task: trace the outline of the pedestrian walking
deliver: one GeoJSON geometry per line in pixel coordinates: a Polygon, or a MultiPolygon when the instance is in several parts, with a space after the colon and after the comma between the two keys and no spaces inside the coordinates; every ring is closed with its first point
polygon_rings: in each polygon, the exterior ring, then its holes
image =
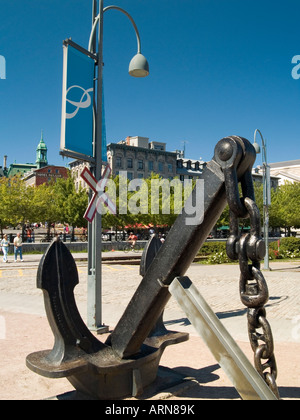
{"type": "Polygon", "coordinates": [[[32,231],[30,227],[28,227],[26,232],[27,238],[27,242],[30,243],[32,242],[32,231]]]}
{"type": "Polygon", "coordinates": [[[7,234],[5,234],[1,242],[1,244],[3,255],[3,262],[8,263],[8,256],[9,246],[10,244],[8,240],[7,234]]]}
{"type": "Polygon", "coordinates": [[[14,239],[14,261],[17,262],[17,256],[19,253],[21,262],[23,262],[22,251],[22,238],[20,233],[17,233],[17,235],[14,239]]]}

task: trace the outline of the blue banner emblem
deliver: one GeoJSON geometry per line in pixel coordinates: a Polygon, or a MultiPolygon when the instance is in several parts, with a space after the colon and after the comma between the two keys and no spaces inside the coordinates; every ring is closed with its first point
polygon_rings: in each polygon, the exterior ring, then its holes
{"type": "Polygon", "coordinates": [[[83,160],[93,158],[93,115],[94,93],[94,79],[95,63],[93,58],[89,55],[87,55],[69,44],[64,44],[64,64],[63,87],[62,114],[61,149],[64,155],[74,157],[78,154],[83,160]]]}

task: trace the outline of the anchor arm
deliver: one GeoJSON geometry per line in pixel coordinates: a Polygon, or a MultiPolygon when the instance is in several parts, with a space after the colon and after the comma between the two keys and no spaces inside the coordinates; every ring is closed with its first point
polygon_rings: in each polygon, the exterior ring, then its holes
{"type": "Polygon", "coordinates": [[[69,358],[74,353],[74,349],[80,349],[87,353],[93,353],[105,347],[88,329],[84,323],[79,313],[76,305],[73,291],[78,282],[78,275],[75,262],[71,254],[64,244],[57,239],[52,244],[41,260],[38,271],[37,278],[37,287],[43,290],[46,311],[49,322],[54,335],[55,341],[54,348],[47,358],[54,363],[58,363],[69,358]]]}

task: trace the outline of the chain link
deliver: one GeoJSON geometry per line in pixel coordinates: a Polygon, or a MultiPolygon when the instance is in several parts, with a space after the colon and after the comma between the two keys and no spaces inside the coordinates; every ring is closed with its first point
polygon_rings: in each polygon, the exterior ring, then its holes
{"type": "Polygon", "coordinates": [[[238,259],[241,273],[239,285],[241,302],[248,308],[247,321],[248,319],[248,333],[251,346],[254,353],[254,364],[256,369],[268,385],[278,399],[280,398],[276,383],[277,373],[277,368],[274,353],[274,343],[271,328],[266,318],[266,311],[264,307],[269,298],[268,287],[265,279],[260,269],[260,261],[264,258],[265,252],[265,247],[264,242],[261,237],[261,229],[260,212],[255,202],[253,190],[249,184],[249,172],[247,175],[248,185],[248,189],[243,189],[243,193],[244,197],[237,202],[236,192],[237,186],[235,186],[235,192],[231,195],[231,190],[233,183],[225,173],[225,184],[230,210],[230,234],[226,246],[228,256],[232,259],[238,259]],[[239,228],[239,218],[245,218],[250,216],[250,233],[240,235],[239,228]],[[240,210],[242,205],[245,211],[240,210]]]}

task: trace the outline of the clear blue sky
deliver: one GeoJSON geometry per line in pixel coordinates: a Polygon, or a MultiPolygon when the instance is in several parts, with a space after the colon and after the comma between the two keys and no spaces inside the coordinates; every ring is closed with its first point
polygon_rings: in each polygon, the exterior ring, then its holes
{"type": "MultiPolygon", "coordinates": [[[[255,129],[259,128],[267,142],[269,162],[300,159],[300,81],[292,78],[292,58],[300,53],[300,33],[299,26],[300,4],[298,0],[153,0],[106,0],[105,6],[115,4],[127,10],[133,17],[140,31],[143,53],[150,63],[150,77],[136,80],[128,75],[128,63],[136,51],[136,41],[133,29],[128,19],[116,10],[105,13],[104,30],[104,83],[107,138],[108,142],[116,142],[130,135],[146,136],[151,140],[166,142],[169,151],[182,148],[185,140],[187,157],[208,160],[212,158],[215,145],[222,137],[233,134],[245,137],[252,142],[255,129]]],[[[35,150],[43,130],[50,164],[66,164],[59,155],[61,114],[62,69],[62,41],[69,37],[87,49],[91,25],[91,0],[0,0],[0,54],[6,59],[6,80],[0,80],[0,166],[6,153],[9,164],[15,161],[24,163],[35,161],[35,150]]],[[[261,157],[257,157],[257,164],[261,164],[261,157]]]]}

